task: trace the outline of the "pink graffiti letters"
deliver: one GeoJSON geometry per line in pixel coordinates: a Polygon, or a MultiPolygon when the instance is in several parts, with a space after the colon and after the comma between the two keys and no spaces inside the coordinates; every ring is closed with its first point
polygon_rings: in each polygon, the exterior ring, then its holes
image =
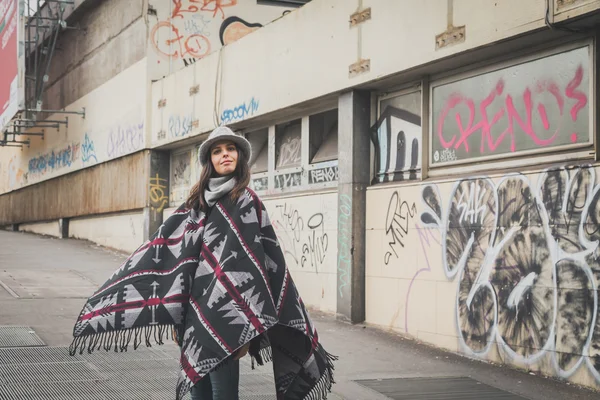
{"type": "Polygon", "coordinates": [[[572,120],[576,122],[579,112],[589,103],[586,94],[580,90],[584,72],[583,68],[580,64],[576,69],[573,77],[563,90],[552,80],[540,80],[530,87],[526,87],[521,94],[519,100],[520,107],[515,105],[515,94],[505,92],[505,80],[500,78],[490,93],[478,105],[474,99],[457,92],[450,95],[440,113],[436,128],[439,141],[444,149],[458,149],[462,147],[468,154],[471,150],[468,139],[477,133],[481,136],[479,154],[494,153],[505,140],[509,140],[511,153],[517,151],[517,136],[524,133],[532,143],[539,147],[545,147],[553,144],[561,133],[570,134],[571,141],[577,140],[577,133],[561,132],[561,123],[565,108],[565,98],[576,101],[569,111],[572,120]],[[502,132],[494,137],[491,130],[495,127],[507,126],[502,132]],[[544,129],[535,129],[534,124],[535,119],[540,121],[544,129]],[[502,105],[498,110],[491,110],[493,104],[498,104],[497,98],[502,105]],[[549,109],[554,110],[554,118],[549,117],[549,109]],[[553,101],[541,101],[542,97],[553,101]],[[552,128],[551,120],[557,121],[552,128]],[[448,132],[452,132],[452,136],[447,138],[448,132]],[[550,96],[543,96],[546,92],[550,96]],[[450,122],[454,120],[455,126],[450,122]],[[463,107],[467,109],[466,114],[463,107]]]}

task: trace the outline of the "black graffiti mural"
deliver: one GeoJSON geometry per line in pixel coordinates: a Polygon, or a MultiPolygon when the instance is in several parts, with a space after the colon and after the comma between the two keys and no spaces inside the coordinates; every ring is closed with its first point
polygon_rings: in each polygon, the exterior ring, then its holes
{"type": "Polygon", "coordinates": [[[456,304],[456,319],[463,350],[473,355],[484,357],[494,345],[510,360],[531,365],[549,353],[559,376],[568,377],[584,365],[600,382],[600,320],[598,304],[598,285],[600,281],[600,184],[596,184],[595,171],[586,165],[547,170],[534,182],[522,174],[510,174],[495,182],[485,177],[464,179],[455,183],[446,206],[436,185],[427,185],[422,188],[423,211],[419,217],[426,227],[439,229],[442,240],[442,261],[447,278],[459,280],[456,304]]]}
{"type": "Polygon", "coordinates": [[[407,111],[389,106],[381,114],[380,118],[371,129],[371,138],[376,149],[375,154],[375,182],[398,181],[406,179],[416,179],[420,163],[419,159],[421,134],[421,117],[407,111]]]}

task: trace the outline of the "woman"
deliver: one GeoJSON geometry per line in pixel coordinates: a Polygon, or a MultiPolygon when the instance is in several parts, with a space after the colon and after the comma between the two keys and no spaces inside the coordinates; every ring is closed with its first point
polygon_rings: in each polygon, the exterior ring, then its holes
{"type": "Polygon", "coordinates": [[[218,127],[199,148],[199,160],[203,167],[200,180],[193,188],[187,201],[168,218],[150,240],[133,253],[115,273],[86,303],[75,325],[71,354],[103,348],[125,351],[132,338],[135,349],[143,342],[150,347],[152,337],[158,344],[173,329],[181,351],[179,380],[177,384],[176,399],[181,399],[191,387],[193,399],[234,400],[238,398],[239,359],[247,353],[259,364],[272,360],[278,399],[295,400],[306,399],[325,399],[333,383],[333,362],[336,358],[327,353],[319,341],[317,332],[295,287],[264,205],[258,196],[248,188],[251,150],[249,142],[226,127],[218,127]]]}
{"type": "MultiPolygon", "coordinates": [[[[248,141],[241,136],[236,135],[228,128],[222,127],[216,129],[210,137],[199,148],[199,161],[203,168],[199,182],[192,189],[186,203],[187,208],[198,208],[208,215],[218,200],[227,195],[237,201],[247,187],[250,180],[250,175],[248,163],[251,155],[251,147],[248,141]]],[[[233,360],[217,370],[210,373],[191,389],[191,400],[219,400],[224,399],[239,400],[239,359],[248,353],[250,343],[246,343],[233,357],[233,360]]]]}

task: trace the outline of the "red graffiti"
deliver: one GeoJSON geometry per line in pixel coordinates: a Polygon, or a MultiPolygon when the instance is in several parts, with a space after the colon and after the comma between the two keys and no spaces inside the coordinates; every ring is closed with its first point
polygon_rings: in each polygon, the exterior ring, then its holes
{"type": "Polygon", "coordinates": [[[151,33],[152,43],[158,53],[168,58],[178,59],[186,57],[201,58],[210,53],[210,42],[205,36],[198,34],[184,35],[180,34],[179,30],[174,25],[167,21],[162,21],[155,25],[151,33]]]}
{"type": "Polygon", "coordinates": [[[173,0],[174,5],[174,9],[172,14],[172,18],[181,17],[179,18],[184,18],[183,13],[193,13],[201,11],[213,12],[213,17],[215,17],[220,11],[224,20],[225,14],[223,8],[235,6],[238,0],[188,0],[187,8],[183,8],[183,0],[173,0]]]}
{"type": "MultiPolygon", "coordinates": [[[[578,102],[570,109],[571,120],[576,121],[578,112],[587,105],[587,95],[578,89],[583,79],[583,69],[581,64],[577,69],[573,78],[566,87],[563,95],[555,82],[549,81],[538,81],[533,88],[526,87],[522,95],[522,100],[524,107],[520,115],[514,103],[512,94],[504,93],[505,84],[503,79],[499,80],[491,92],[477,107],[481,118],[476,122],[476,105],[474,100],[456,92],[450,96],[441,112],[437,127],[437,132],[441,145],[446,149],[463,147],[466,152],[470,151],[467,138],[480,131],[481,139],[480,151],[482,154],[487,150],[494,152],[507,136],[510,138],[510,152],[516,152],[515,129],[515,124],[528,136],[534,144],[541,147],[550,145],[557,139],[560,129],[565,106],[565,96],[578,102]],[[548,132],[551,128],[547,110],[552,104],[538,103],[535,108],[532,95],[539,95],[545,92],[550,93],[556,104],[551,106],[557,107],[559,118],[553,118],[559,121],[558,125],[552,134],[548,137],[548,132]],[[459,135],[454,135],[448,140],[443,136],[446,121],[451,111],[461,104],[468,108],[468,121],[464,127],[460,111],[456,112],[454,116],[459,135]],[[491,116],[488,116],[488,108],[497,97],[503,97],[504,106],[491,116]],[[503,119],[508,121],[506,129],[494,138],[491,133],[491,129],[503,119]],[[534,116],[534,108],[536,109],[546,134],[536,132],[533,126],[534,116]]],[[[570,140],[575,143],[578,137],[576,133],[571,133],[570,140]]]]}

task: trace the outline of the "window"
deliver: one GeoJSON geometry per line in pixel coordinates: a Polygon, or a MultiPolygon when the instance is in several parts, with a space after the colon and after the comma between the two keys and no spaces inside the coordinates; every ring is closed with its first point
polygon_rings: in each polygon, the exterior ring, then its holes
{"type": "Polygon", "coordinates": [[[379,117],[371,132],[371,136],[375,149],[375,177],[374,181],[378,183],[390,181],[398,181],[408,179],[417,179],[421,168],[421,151],[422,137],[421,114],[421,90],[397,93],[380,98],[378,103],[379,117]]]}
{"type": "Polygon", "coordinates": [[[592,47],[590,43],[584,45],[580,43],[532,56],[500,66],[496,65],[477,72],[432,83],[431,88],[431,128],[429,158],[430,168],[517,157],[525,155],[536,155],[570,149],[592,147],[593,143],[592,126],[593,95],[590,73],[593,67],[592,47]]]}
{"type": "Polygon", "coordinates": [[[191,176],[192,178],[191,157],[192,153],[191,149],[176,153],[172,153],[171,158],[171,174],[170,181],[171,191],[170,195],[171,203],[175,204],[179,203],[187,198],[187,195],[192,184],[191,176]]]}
{"type": "Polygon", "coordinates": [[[301,146],[302,142],[301,137],[301,120],[300,119],[276,126],[276,164],[275,168],[278,170],[281,169],[292,168],[301,166],[301,146]]]}
{"type": "Polygon", "coordinates": [[[252,157],[250,161],[250,170],[252,174],[266,172],[268,171],[268,127],[258,131],[248,133],[246,137],[250,142],[252,150],[252,157]]]}
{"type": "Polygon", "coordinates": [[[310,162],[311,164],[334,160],[338,159],[338,110],[334,109],[326,112],[309,116],[310,154],[310,162]]]}

